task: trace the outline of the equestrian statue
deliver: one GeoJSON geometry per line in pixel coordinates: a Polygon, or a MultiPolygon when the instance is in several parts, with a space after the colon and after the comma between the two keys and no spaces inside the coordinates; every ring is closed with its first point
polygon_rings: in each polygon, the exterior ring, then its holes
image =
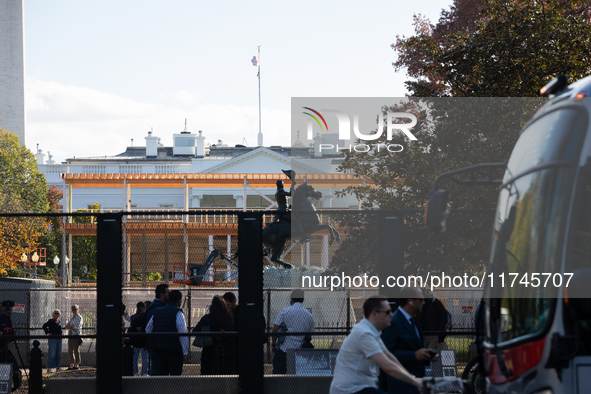
{"type": "Polygon", "coordinates": [[[296,188],[295,171],[291,170],[282,170],[291,181],[290,191],[285,191],[282,178],[276,182],[277,188],[275,195],[278,206],[274,221],[266,226],[263,230],[263,243],[272,249],[271,261],[286,268],[293,268],[293,266],[280,260],[286,240],[296,240],[302,243],[309,242],[311,234],[326,229],[330,235],[330,242],[331,246],[335,239],[340,242],[340,234],[331,224],[322,224],[314,206],[308,198],[320,199],[323,194],[304,180],[303,184],[296,188]],[[287,196],[292,198],[291,212],[288,208],[287,196]]]}

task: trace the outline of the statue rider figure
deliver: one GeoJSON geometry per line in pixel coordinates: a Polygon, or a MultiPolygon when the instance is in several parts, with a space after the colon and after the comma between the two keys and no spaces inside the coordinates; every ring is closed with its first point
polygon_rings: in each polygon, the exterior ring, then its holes
{"type": "Polygon", "coordinates": [[[288,208],[287,197],[292,197],[295,190],[296,181],[295,180],[295,171],[291,170],[288,171],[282,170],[291,181],[290,190],[286,191],[284,188],[284,183],[283,179],[279,179],[276,183],[277,189],[275,194],[275,198],[278,205],[274,222],[275,223],[281,220],[290,223],[296,234],[301,240],[303,242],[308,240],[306,237],[301,224],[299,220],[294,220],[292,223],[291,217],[291,213],[288,208]]]}
{"type": "Polygon", "coordinates": [[[279,179],[276,183],[277,189],[275,194],[275,198],[278,205],[277,211],[276,220],[280,218],[285,220],[291,222],[290,215],[285,215],[281,213],[288,213],[287,196],[292,197],[292,190],[296,184],[295,180],[291,180],[291,186],[289,191],[284,190],[284,183],[283,179],[279,179]]]}

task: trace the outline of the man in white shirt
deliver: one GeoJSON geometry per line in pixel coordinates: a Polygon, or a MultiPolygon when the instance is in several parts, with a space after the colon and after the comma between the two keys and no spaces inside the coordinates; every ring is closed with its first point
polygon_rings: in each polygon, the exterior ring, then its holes
{"type": "Polygon", "coordinates": [[[423,380],[415,377],[406,370],[392,353],[385,346],[380,336],[382,330],[390,325],[392,310],[386,298],[381,296],[375,296],[367,299],[363,305],[364,319],[355,325],[349,335],[342,344],[337,357],[334,375],[329,394],[387,394],[377,388],[378,384],[378,376],[380,367],[387,374],[418,388],[423,380]]]}
{"type": "MultiPolygon", "coordinates": [[[[156,351],[154,359],[152,359],[152,370],[150,374],[164,376],[169,375],[181,375],[182,371],[183,361],[188,361],[189,339],[185,336],[176,337],[163,335],[154,337],[155,349],[156,351]]],[[[171,332],[186,333],[187,329],[184,315],[180,307],[182,303],[182,293],[177,290],[172,290],[169,295],[168,302],[164,307],[156,309],[146,328],[146,333],[159,332],[171,332]]]]}
{"type": "MultiPolygon", "coordinates": [[[[291,306],[283,309],[274,321],[273,333],[278,332],[282,326],[289,332],[313,332],[315,327],[313,318],[309,311],[303,307],[304,295],[304,291],[300,289],[294,289],[291,294],[291,306]]],[[[281,337],[273,336],[272,343],[272,347],[274,352],[273,363],[273,374],[287,374],[287,349],[297,349],[301,348],[305,338],[303,335],[297,336],[288,335],[281,337]]]]}

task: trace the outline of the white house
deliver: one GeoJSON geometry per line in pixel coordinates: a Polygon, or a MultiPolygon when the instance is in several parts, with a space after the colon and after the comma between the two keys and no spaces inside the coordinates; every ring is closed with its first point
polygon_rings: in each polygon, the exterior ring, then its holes
{"type": "MultiPolygon", "coordinates": [[[[61,164],[56,164],[51,157],[46,161],[43,151],[38,151],[37,156],[39,168],[45,175],[49,183],[63,190],[65,205],[73,211],[84,208],[98,202],[103,209],[128,209],[132,210],[202,208],[224,208],[244,207],[245,185],[227,186],[216,186],[214,182],[196,187],[165,187],[164,183],[155,187],[134,187],[134,179],[175,174],[181,177],[185,174],[274,174],[283,177],[282,169],[293,169],[298,174],[306,174],[307,178],[315,174],[336,174],[336,168],[340,162],[339,156],[315,155],[314,146],[306,147],[300,144],[292,147],[248,147],[241,145],[230,147],[220,141],[216,144],[207,144],[202,132],[192,134],[186,130],[173,136],[173,147],[168,147],[160,145],[160,140],[151,130],[145,138],[146,146],[130,146],[120,155],[79,158],[70,158],[61,164]],[[119,187],[111,185],[101,188],[101,179],[109,178],[109,174],[127,174],[128,182],[121,181],[119,187]],[[80,178],[97,180],[90,186],[73,181],[80,178]]],[[[323,198],[314,204],[319,208],[352,208],[358,205],[354,197],[336,198],[334,192],[349,183],[314,182],[309,182],[323,193],[323,198]]],[[[275,184],[276,179],[270,179],[265,185],[261,185],[254,190],[251,186],[246,188],[246,208],[267,207],[271,204],[261,194],[272,200],[276,189],[275,184]]]]}

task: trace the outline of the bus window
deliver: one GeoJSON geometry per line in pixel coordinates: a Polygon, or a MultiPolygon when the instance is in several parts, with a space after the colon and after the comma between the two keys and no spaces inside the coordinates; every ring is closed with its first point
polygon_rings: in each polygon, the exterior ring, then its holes
{"type": "Polygon", "coordinates": [[[576,109],[563,109],[551,112],[532,123],[522,133],[509,160],[504,179],[505,185],[500,193],[495,220],[490,267],[486,270],[493,273],[497,281],[495,287],[487,289],[487,296],[496,301],[488,302],[490,322],[487,332],[488,340],[493,343],[505,342],[541,332],[548,325],[557,292],[556,286],[538,287],[526,286],[519,283],[515,286],[509,283],[513,278],[508,274],[517,273],[518,280],[531,273],[560,273],[560,253],[563,241],[565,221],[568,210],[575,168],[571,163],[575,163],[578,156],[575,152],[581,145],[583,116],[576,109]],[[505,274],[505,282],[503,287],[498,277],[505,274]],[[534,167],[546,164],[550,166],[532,171],[534,167]]]}

